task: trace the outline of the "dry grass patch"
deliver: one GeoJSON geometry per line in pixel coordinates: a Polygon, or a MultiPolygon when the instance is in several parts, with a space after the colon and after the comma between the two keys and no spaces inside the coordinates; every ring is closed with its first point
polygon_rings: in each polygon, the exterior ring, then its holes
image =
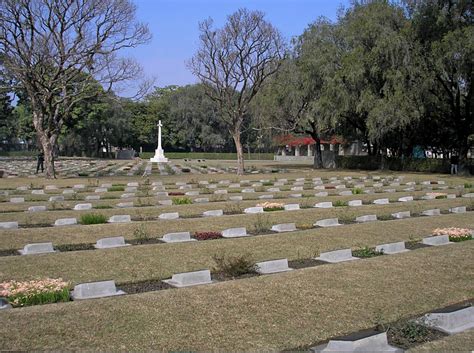
{"type": "Polygon", "coordinates": [[[248,351],[293,349],[306,346],[337,336],[372,327],[381,314],[386,321],[393,321],[466,300],[474,296],[471,279],[474,275],[471,263],[474,242],[443,247],[423,249],[419,251],[334,265],[321,266],[276,275],[251,278],[192,288],[147,293],[106,299],[50,305],[1,312],[2,324],[0,328],[1,341],[0,350],[63,349],[199,351],[248,351]]]}
{"type": "Polygon", "coordinates": [[[413,353],[429,353],[438,352],[442,353],[449,352],[470,352],[474,347],[474,328],[465,332],[460,333],[450,336],[448,336],[440,340],[429,342],[409,350],[406,352],[413,353]]]}

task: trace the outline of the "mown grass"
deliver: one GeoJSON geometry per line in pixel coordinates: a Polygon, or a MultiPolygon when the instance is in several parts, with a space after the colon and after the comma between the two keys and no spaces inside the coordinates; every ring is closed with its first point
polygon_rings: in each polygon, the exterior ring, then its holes
{"type": "MultiPolygon", "coordinates": [[[[213,267],[212,255],[218,253],[230,253],[236,255],[249,253],[255,262],[281,258],[296,259],[305,259],[315,257],[321,252],[347,248],[358,249],[366,246],[371,247],[381,244],[399,241],[411,241],[427,236],[434,228],[451,226],[474,227],[472,215],[468,214],[444,215],[436,217],[390,221],[383,222],[383,229],[380,222],[350,225],[332,228],[323,228],[279,234],[241,238],[169,244],[153,244],[118,248],[111,251],[99,251],[68,252],[30,256],[16,256],[0,257],[0,280],[21,279],[29,279],[38,276],[60,277],[73,283],[110,279],[122,282],[155,278],[161,279],[170,277],[174,273],[198,270],[213,267]]],[[[95,233],[99,238],[120,234],[120,224],[108,233],[96,232],[102,225],[88,227],[91,233],[95,233]]],[[[149,228],[145,230],[149,234],[154,234],[149,228]]],[[[471,240],[459,245],[471,243],[471,240]]]]}
{"type": "MultiPolygon", "coordinates": [[[[311,268],[274,275],[250,278],[185,289],[162,291],[88,301],[88,303],[74,302],[0,312],[2,320],[0,349],[7,350],[63,349],[113,350],[216,351],[278,351],[308,346],[341,335],[372,327],[382,314],[384,321],[391,322],[471,298],[474,294],[470,278],[474,275],[471,263],[474,242],[443,247],[429,248],[401,254],[311,268]]],[[[469,339],[460,348],[470,350],[469,339]]]]}

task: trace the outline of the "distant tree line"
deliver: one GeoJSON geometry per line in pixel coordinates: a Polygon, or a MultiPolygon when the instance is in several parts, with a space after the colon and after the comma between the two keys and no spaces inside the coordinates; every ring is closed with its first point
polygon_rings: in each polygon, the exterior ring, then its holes
{"type": "MultiPolygon", "coordinates": [[[[320,141],[334,135],[342,136],[347,141],[359,140],[366,143],[369,155],[383,157],[387,154],[402,158],[411,158],[416,147],[458,154],[463,165],[474,142],[473,96],[474,22],[471,0],[407,0],[403,1],[369,0],[352,2],[348,8],[340,10],[336,21],[318,18],[299,36],[286,43],[278,31],[257,11],[240,10],[228,17],[227,23],[221,29],[214,29],[209,19],[200,24],[200,47],[188,65],[201,82],[194,85],[159,87],[138,101],[119,97],[96,74],[97,68],[85,59],[84,70],[67,72],[70,83],[65,84],[64,92],[80,93],[80,99],[71,99],[67,108],[56,105],[40,107],[43,115],[54,114],[52,122],[43,121],[43,130],[51,131],[50,139],[61,153],[67,155],[110,156],[109,146],[141,148],[149,152],[156,147],[156,124],[159,119],[164,123],[164,148],[175,151],[237,151],[243,171],[243,153],[247,151],[272,151],[273,136],[289,132],[310,135],[316,141],[314,167],[322,168],[320,141]]],[[[0,141],[4,144],[19,139],[26,140],[43,147],[46,143],[34,121],[38,103],[33,92],[13,73],[8,50],[0,57],[0,141]],[[13,105],[11,92],[15,92],[17,98],[13,105]]],[[[147,41],[148,33],[146,27],[136,27],[133,39],[131,46],[147,41]]],[[[59,63],[52,61],[43,70],[48,78],[59,63]]],[[[4,1],[1,6],[19,6],[28,2],[4,1]]],[[[114,80],[131,78],[131,74],[121,76],[118,69],[114,80]]],[[[126,2],[121,2],[131,13],[134,7],[126,2]]],[[[63,95],[59,92],[54,98],[61,102],[63,95]]],[[[33,3],[49,3],[49,0],[34,0],[33,3]]]]}

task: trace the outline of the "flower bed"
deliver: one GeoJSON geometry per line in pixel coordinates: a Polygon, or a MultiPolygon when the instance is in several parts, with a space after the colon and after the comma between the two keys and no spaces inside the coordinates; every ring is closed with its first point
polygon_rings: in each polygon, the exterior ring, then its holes
{"type": "Polygon", "coordinates": [[[195,239],[200,240],[206,240],[217,239],[222,238],[222,234],[221,232],[209,231],[202,231],[200,232],[195,232],[193,236],[195,239]]]}
{"type": "Polygon", "coordinates": [[[41,280],[35,280],[20,282],[15,280],[0,283],[0,296],[5,297],[13,307],[19,307],[50,303],[70,301],[69,287],[69,283],[62,280],[61,278],[55,279],[46,278],[41,280]]]}
{"type": "Polygon", "coordinates": [[[284,210],[284,205],[283,203],[271,202],[263,202],[265,203],[260,203],[255,206],[260,207],[261,207],[265,210],[264,211],[270,212],[273,211],[277,211],[284,210]]]}
{"type": "Polygon", "coordinates": [[[429,193],[425,194],[428,196],[432,196],[436,199],[443,199],[447,198],[447,194],[446,193],[442,193],[432,192],[433,193],[429,193]]]}
{"type": "Polygon", "coordinates": [[[458,242],[472,239],[472,233],[470,229],[462,228],[451,227],[449,228],[438,228],[433,230],[433,235],[447,235],[449,236],[449,240],[453,242],[458,242]]]}

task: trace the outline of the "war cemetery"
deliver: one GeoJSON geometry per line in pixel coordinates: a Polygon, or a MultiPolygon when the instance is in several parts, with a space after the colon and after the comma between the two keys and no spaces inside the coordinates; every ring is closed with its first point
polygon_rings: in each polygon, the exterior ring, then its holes
{"type": "MultiPolygon", "coordinates": [[[[160,11],[160,2],[102,0],[98,1],[5,0],[0,3],[1,88],[0,143],[0,351],[332,352],[471,352],[474,348],[474,212],[472,85],[472,3],[460,1],[391,2],[379,0],[342,3],[339,11],[319,5],[262,5],[265,12],[238,7],[221,15],[203,2],[192,10],[195,46],[186,65],[195,82],[169,86],[150,81],[131,51],[156,43],[153,10],[160,11]],[[298,23],[293,11],[314,12],[295,34],[278,31],[279,15],[298,23]],[[205,13],[216,15],[217,21],[205,20],[205,13]],[[131,98],[130,91],[143,93],[131,98]]],[[[177,1],[159,21],[186,21],[177,1]]]]}

